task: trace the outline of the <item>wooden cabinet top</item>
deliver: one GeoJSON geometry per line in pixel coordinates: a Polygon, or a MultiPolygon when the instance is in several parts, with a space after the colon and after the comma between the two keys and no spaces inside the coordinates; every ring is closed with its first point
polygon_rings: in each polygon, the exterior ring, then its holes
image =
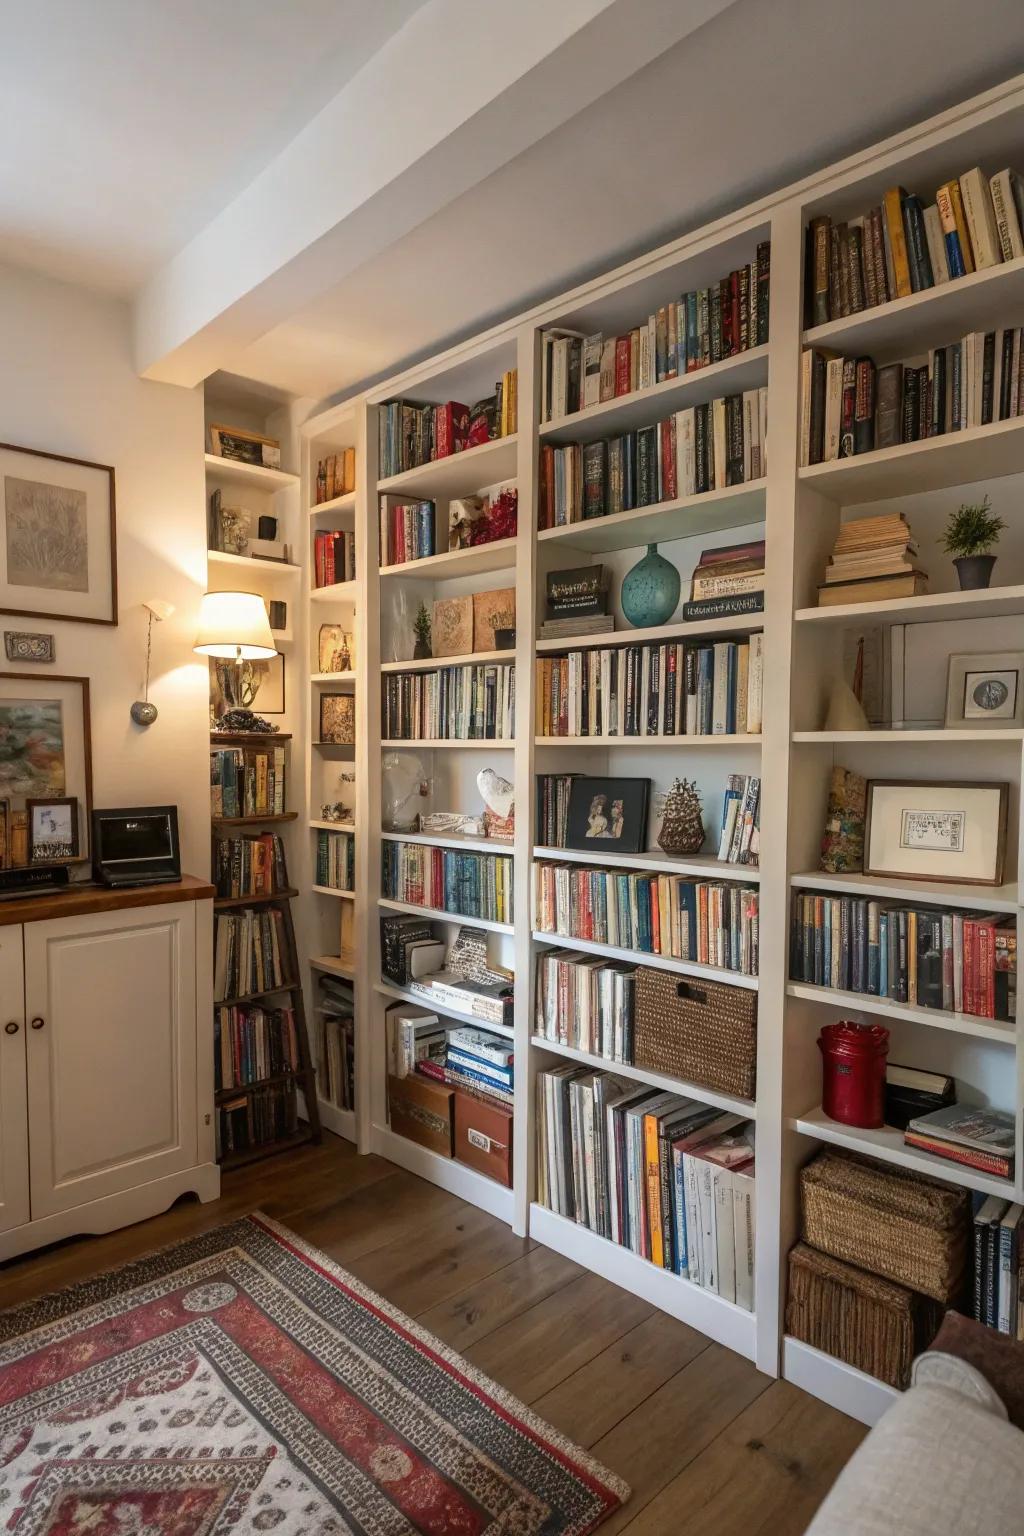
{"type": "Polygon", "coordinates": [[[185,874],[180,882],[116,889],[90,885],[71,886],[55,894],[32,895],[0,901],[0,927],[57,918],[80,916],[93,913],[212,899],[215,893],[213,885],[207,881],[185,874]]]}

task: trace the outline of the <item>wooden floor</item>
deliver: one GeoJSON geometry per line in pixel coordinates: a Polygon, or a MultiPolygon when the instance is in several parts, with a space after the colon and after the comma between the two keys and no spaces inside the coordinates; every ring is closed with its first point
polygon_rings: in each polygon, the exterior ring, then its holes
{"type": "Polygon", "coordinates": [[[698,1528],[723,1536],[799,1536],[865,1430],[787,1383],[772,1381],[736,1355],[547,1249],[514,1236],[504,1224],[378,1157],[359,1157],[348,1144],[328,1135],[321,1147],[306,1148],[225,1176],[222,1199],[204,1206],[187,1200],[163,1215],[112,1235],[74,1240],[0,1267],[0,1308],[57,1288],[250,1210],[261,1209],[307,1239],[414,1317],[628,1481],[633,1491],[629,1503],[600,1530],[646,1536],[698,1528]]]}

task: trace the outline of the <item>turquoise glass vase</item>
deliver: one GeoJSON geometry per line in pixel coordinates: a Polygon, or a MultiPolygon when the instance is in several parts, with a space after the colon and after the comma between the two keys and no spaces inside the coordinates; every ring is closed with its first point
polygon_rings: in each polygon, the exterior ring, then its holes
{"type": "Polygon", "coordinates": [[[681,581],[678,569],[658,553],[657,544],[649,544],[645,555],[623,578],[620,600],[624,616],[631,625],[638,628],[652,627],[669,622],[679,601],[681,581]]]}

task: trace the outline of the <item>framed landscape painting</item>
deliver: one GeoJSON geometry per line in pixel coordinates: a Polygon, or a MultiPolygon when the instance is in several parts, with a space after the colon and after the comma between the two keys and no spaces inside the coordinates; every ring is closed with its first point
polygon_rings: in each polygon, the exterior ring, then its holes
{"type": "Polygon", "coordinates": [[[113,467],[0,443],[0,612],[19,616],[105,624],[117,624],[116,529],[114,473],[113,467]]]}
{"type": "Polygon", "coordinates": [[[59,839],[75,849],[68,860],[86,856],[91,806],[91,761],[89,687],[88,678],[0,673],[0,807],[5,807],[4,863],[7,867],[28,863],[30,852],[30,813],[33,802],[62,802],[72,808],[62,817],[67,836],[59,839]]]}

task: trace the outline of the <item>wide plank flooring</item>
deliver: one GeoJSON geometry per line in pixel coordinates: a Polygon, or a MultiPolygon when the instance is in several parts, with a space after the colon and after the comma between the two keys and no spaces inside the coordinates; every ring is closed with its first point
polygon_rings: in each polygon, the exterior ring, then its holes
{"type": "Polygon", "coordinates": [[[359,1157],[348,1144],[328,1134],[323,1142],[225,1176],[221,1200],[203,1206],[191,1199],[148,1221],[106,1236],[76,1239],[0,1267],[0,1308],[55,1289],[251,1210],[262,1210],[316,1245],[487,1373],[626,1479],[634,1491],[628,1504],[601,1528],[602,1535],[665,1536],[697,1525],[720,1536],[800,1536],[832,1482],[865,1433],[863,1427],[783,1382],[774,1382],[739,1357],[559,1255],[511,1233],[504,1224],[378,1157],[359,1157]]]}

